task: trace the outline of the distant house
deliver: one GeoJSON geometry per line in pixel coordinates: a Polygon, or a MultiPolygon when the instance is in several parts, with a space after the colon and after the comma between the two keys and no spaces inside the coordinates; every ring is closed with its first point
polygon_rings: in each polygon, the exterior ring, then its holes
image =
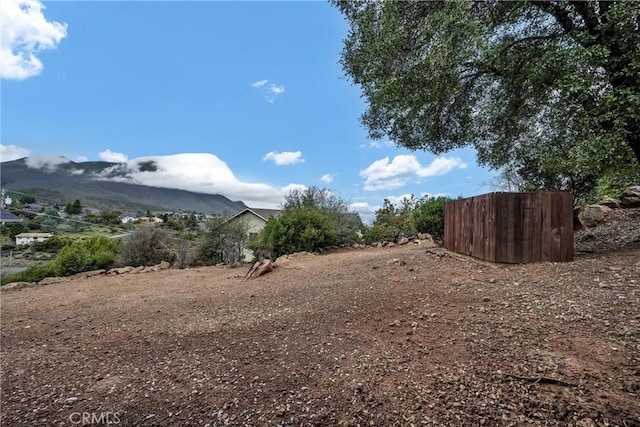
{"type": "Polygon", "coordinates": [[[7,223],[18,222],[23,222],[22,218],[21,218],[10,212],[5,210],[6,209],[0,209],[0,222],[3,226],[7,223]]]}
{"type": "Polygon", "coordinates": [[[48,233],[21,233],[15,236],[16,240],[16,245],[26,245],[31,244],[35,242],[42,242],[53,236],[52,234],[48,233]]]}
{"type": "MultiPolygon", "coordinates": [[[[243,220],[247,221],[249,238],[252,239],[258,236],[264,227],[269,218],[278,218],[283,212],[282,210],[253,208],[246,208],[230,218],[228,222],[243,220]]],[[[243,255],[243,261],[248,262],[252,261],[254,256],[253,251],[244,248],[243,255]]]]}
{"type": "Polygon", "coordinates": [[[151,217],[144,216],[137,218],[137,221],[141,222],[154,223],[161,223],[165,222],[160,218],[156,217],[151,217]]]}

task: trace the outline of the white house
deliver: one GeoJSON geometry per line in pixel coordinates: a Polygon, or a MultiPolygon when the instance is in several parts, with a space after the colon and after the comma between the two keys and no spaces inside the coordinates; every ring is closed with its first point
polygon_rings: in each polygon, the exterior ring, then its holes
{"type": "Polygon", "coordinates": [[[26,245],[31,244],[35,242],[42,242],[53,236],[52,234],[48,233],[21,233],[15,236],[16,240],[16,245],[26,245]]]}
{"type": "MultiPolygon", "coordinates": [[[[243,220],[247,222],[248,228],[248,233],[250,238],[254,238],[257,237],[264,227],[268,219],[272,217],[278,218],[282,214],[283,210],[270,209],[246,208],[227,220],[230,221],[234,221],[243,220]]],[[[243,251],[243,261],[247,262],[251,262],[254,256],[253,251],[245,248],[243,251]]]]}

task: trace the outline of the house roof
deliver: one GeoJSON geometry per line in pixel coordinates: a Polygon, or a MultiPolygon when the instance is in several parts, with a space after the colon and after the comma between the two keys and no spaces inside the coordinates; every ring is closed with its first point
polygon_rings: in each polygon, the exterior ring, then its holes
{"type": "Polygon", "coordinates": [[[251,208],[246,208],[230,218],[229,217],[229,221],[246,213],[250,213],[256,216],[265,221],[272,217],[278,218],[283,212],[282,210],[273,209],[251,208]]]}
{"type": "Polygon", "coordinates": [[[5,222],[21,222],[23,218],[20,218],[14,214],[6,210],[2,209],[0,209],[0,221],[5,222]]]}
{"type": "Polygon", "coordinates": [[[14,237],[19,238],[30,238],[47,237],[51,237],[54,235],[50,233],[21,233],[17,235],[14,237]]]}

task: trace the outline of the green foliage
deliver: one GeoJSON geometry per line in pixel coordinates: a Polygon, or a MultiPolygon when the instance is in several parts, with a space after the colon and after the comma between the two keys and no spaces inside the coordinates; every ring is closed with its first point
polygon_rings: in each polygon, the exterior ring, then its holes
{"type": "Polygon", "coordinates": [[[55,271],[57,276],[66,276],[85,271],[107,268],[114,263],[116,256],[117,241],[103,237],[92,237],[87,239],[74,241],[72,244],[64,246],[60,251],[55,261],[55,271]]]}
{"type": "Polygon", "coordinates": [[[52,253],[58,253],[63,247],[72,243],[72,240],[68,238],[64,238],[54,235],[45,240],[41,242],[33,242],[32,247],[33,251],[52,253]]]}
{"type": "Polygon", "coordinates": [[[445,204],[452,199],[445,197],[429,197],[421,199],[417,204],[413,212],[413,219],[416,230],[421,233],[427,233],[436,239],[442,240],[444,236],[445,220],[445,204]]]}
{"type": "Polygon", "coordinates": [[[222,262],[228,265],[233,266],[242,260],[242,256],[244,248],[248,240],[248,234],[249,228],[248,223],[241,218],[237,218],[230,221],[228,216],[219,216],[208,219],[205,223],[204,226],[205,231],[198,247],[198,257],[206,264],[210,265],[222,262]]]}
{"type": "Polygon", "coordinates": [[[338,235],[334,224],[326,213],[314,208],[294,208],[285,212],[278,218],[270,218],[256,241],[252,242],[251,249],[258,252],[269,251],[274,258],[281,255],[304,251],[315,251],[338,243],[338,235]]]}
{"type": "Polygon", "coordinates": [[[102,211],[98,215],[91,213],[87,214],[85,218],[89,222],[95,224],[99,224],[109,226],[120,226],[121,224],[120,218],[121,212],[117,211],[102,211]]]}
{"type": "Polygon", "coordinates": [[[408,237],[416,234],[416,230],[413,221],[412,214],[416,201],[414,197],[403,199],[401,207],[397,207],[387,199],[384,199],[383,206],[376,211],[374,221],[372,225],[365,234],[365,239],[367,243],[387,241],[395,241],[402,236],[408,237]]]}
{"type": "Polygon", "coordinates": [[[12,223],[8,223],[0,227],[1,234],[8,237],[12,239],[17,235],[24,232],[28,232],[29,228],[20,222],[14,222],[12,223]]]}
{"type": "Polygon", "coordinates": [[[160,215],[159,218],[163,220],[163,227],[174,230],[179,231],[194,231],[198,229],[198,220],[194,212],[179,217],[169,218],[167,214],[160,215]]]}
{"type": "Polygon", "coordinates": [[[2,285],[13,282],[37,282],[47,277],[52,277],[56,276],[56,261],[52,261],[47,263],[37,264],[19,272],[9,274],[2,277],[1,282],[2,285]]]}
{"type": "Polygon", "coordinates": [[[69,215],[78,215],[82,213],[82,207],[80,201],[77,199],[72,203],[67,204],[65,208],[65,212],[69,215]]]}
{"type": "Polygon", "coordinates": [[[58,212],[55,208],[44,208],[42,216],[38,217],[40,223],[41,229],[44,232],[52,233],[56,231],[59,223],[60,223],[60,218],[58,212]]]}
{"type": "Polygon", "coordinates": [[[163,261],[173,262],[174,256],[170,249],[170,237],[166,230],[152,225],[140,227],[128,235],[121,243],[118,249],[118,263],[122,265],[137,266],[146,265],[144,266],[155,265],[163,261]]]}
{"type": "Polygon", "coordinates": [[[174,266],[181,268],[191,265],[195,262],[197,250],[196,239],[196,232],[181,232],[175,234],[170,238],[169,245],[170,250],[174,255],[174,266]]]}
{"type": "Polygon", "coordinates": [[[330,189],[313,186],[302,190],[292,190],[285,197],[285,201],[282,207],[287,213],[299,209],[315,209],[325,214],[334,225],[339,243],[349,244],[359,240],[359,234],[363,228],[362,222],[358,214],[352,211],[348,202],[339,197],[330,189]]]}
{"type": "Polygon", "coordinates": [[[480,163],[496,169],[506,167],[517,172],[531,189],[570,189],[579,200],[587,198],[602,177],[619,169],[640,167],[640,88],[637,77],[640,73],[640,33],[637,29],[640,1],[521,2],[349,1],[333,0],[334,5],[344,14],[350,24],[341,60],[345,72],[360,88],[369,105],[361,120],[373,138],[387,137],[398,144],[411,149],[424,149],[439,154],[468,144],[476,148],[480,163]]]}
{"type": "Polygon", "coordinates": [[[638,185],[640,182],[640,168],[622,168],[607,174],[599,179],[594,190],[589,196],[588,202],[599,202],[606,196],[616,198],[620,198],[626,189],[634,185],[638,185]]]}

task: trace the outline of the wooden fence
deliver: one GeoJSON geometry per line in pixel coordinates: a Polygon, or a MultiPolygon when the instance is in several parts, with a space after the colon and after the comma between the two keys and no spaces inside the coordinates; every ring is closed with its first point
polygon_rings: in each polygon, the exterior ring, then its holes
{"type": "Polygon", "coordinates": [[[573,217],[572,196],[571,192],[533,192],[531,193],[493,193],[447,202],[445,209],[445,226],[444,243],[446,249],[493,262],[508,263],[527,263],[543,261],[553,261],[564,262],[573,260],[573,217]]]}

